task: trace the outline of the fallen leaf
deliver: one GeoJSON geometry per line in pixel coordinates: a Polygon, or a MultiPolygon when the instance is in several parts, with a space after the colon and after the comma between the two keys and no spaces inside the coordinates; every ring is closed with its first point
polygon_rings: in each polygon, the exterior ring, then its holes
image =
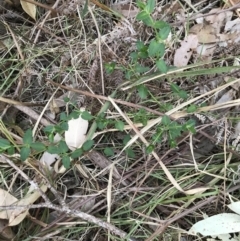
{"type": "Polygon", "coordinates": [[[209,13],[212,15],[206,17],[205,19],[209,24],[211,26],[215,29],[215,33],[220,33],[220,29],[225,25],[225,23],[231,20],[233,14],[234,13],[230,11],[224,12],[222,12],[218,14],[217,13],[217,12],[221,10],[220,8],[214,8],[216,9],[212,9],[209,13]],[[217,14],[213,14],[212,13],[215,13],[217,14]]]}
{"type": "Polygon", "coordinates": [[[215,103],[217,104],[221,104],[231,100],[233,100],[233,99],[236,95],[236,91],[232,89],[226,92],[226,93],[222,95],[220,99],[215,103]]]}
{"type": "Polygon", "coordinates": [[[176,50],[174,58],[174,66],[179,67],[185,66],[188,64],[189,60],[192,55],[193,51],[194,50],[196,49],[198,44],[198,40],[197,35],[191,34],[189,35],[188,35],[186,39],[181,42],[181,47],[176,50]]]}
{"type": "Polygon", "coordinates": [[[196,34],[198,38],[199,43],[205,43],[203,44],[209,43],[213,43],[217,42],[218,39],[217,38],[215,28],[210,25],[195,24],[189,31],[189,33],[196,34]]]}
{"type": "MultiPolygon", "coordinates": [[[[1,196],[0,202],[0,206],[7,206],[17,202],[19,200],[13,196],[3,189],[0,189],[0,198],[1,196]]],[[[4,211],[0,211],[0,219],[7,219],[9,218],[11,214],[11,210],[2,210],[4,211]]]]}
{"type": "Polygon", "coordinates": [[[226,32],[231,31],[229,32],[240,31],[240,18],[236,18],[235,20],[229,21],[226,23],[224,31],[226,32]]]}
{"type": "Polygon", "coordinates": [[[128,18],[132,19],[130,18],[135,18],[139,11],[140,10],[133,5],[134,4],[128,3],[114,3],[116,4],[112,4],[111,7],[113,10],[123,15],[124,17],[128,18]]]}
{"type": "Polygon", "coordinates": [[[236,202],[233,202],[227,206],[231,209],[231,210],[240,215],[240,201],[236,202]]]}
{"type": "Polygon", "coordinates": [[[25,1],[24,0],[20,0],[21,5],[24,11],[31,17],[35,20],[36,20],[36,5],[25,1]]]}
{"type": "Polygon", "coordinates": [[[212,44],[201,44],[197,47],[196,51],[201,58],[203,60],[207,61],[211,61],[212,59],[213,54],[216,48],[216,43],[212,44]]]}
{"type": "Polygon", "coordinates": [[[54,100],[56,99],[52,99],[52,101],[50,103],[49,108],[50,106],[50,111],[55,114],[59,113],[60,111],[60,109],[56,101],[54,100]]]}
{"type": "MultiPolygon", "coordinates": [[[[17,208],[17,206],[28,205],[30,205],[34,203],[41,195],[39,191],[33,187],[31,186],[27,194],[20,200],[16,203],[15,202],[16,208],[15,210],[10,210],[11,212],[9,218],[9,226],[15,226],[19,224],[28,214],[28,209],[22,210],[17,208]]],[[[42,184],[41,189],[44,192],[48,191],[47,190],[47,186],[42,184]]]]}
{"type": "Polygon", "coordinates": [[[189,230],[189,234],[196,235],[199,233],[203,235],[204,236],[211,236],[215,235],[215,236],[223,234],[227,234],[231,233],[238,232],[240,231],[240,216],[236,214],[230,213],[225,213],[221,214],[218,214],[200,221],[193,225],[191,229],[189,230]]]}

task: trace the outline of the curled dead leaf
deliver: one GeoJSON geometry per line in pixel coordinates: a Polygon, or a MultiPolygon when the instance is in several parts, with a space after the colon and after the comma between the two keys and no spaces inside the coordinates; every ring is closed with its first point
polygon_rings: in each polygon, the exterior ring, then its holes
{"type": "Polygon", "coordinates": [[[24,11],[31,17],[35,20],[36,20],[36,5],[32,3],[27,2],[23,0],[20,0],[21,5],[24,11]]]}

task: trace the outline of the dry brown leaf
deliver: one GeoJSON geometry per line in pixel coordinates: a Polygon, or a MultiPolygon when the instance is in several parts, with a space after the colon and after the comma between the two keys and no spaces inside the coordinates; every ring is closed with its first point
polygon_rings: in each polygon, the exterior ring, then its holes
{"type": "MultiPolygon", "coordinates": [[[[35,189],[30,187],[30,188],[27,195],[20,200],[18,202],[18,199],[13,196],[6,191],[2,189],[0,189],[0,198],[1,196],[0,202],[0,206],[7,206],[11,205],[16,206],[16,209],[10,210],[4,210],[0,211],[0,219],[4,219],[9,220],[8,226],[14,226],[19,224],[28,214],[28,210],[23,210],[18,208],[17,206],[25,205],[29,205],[32,204],[41,196],[38,190],[35,189]]],[[[46,192],[47,188],[44,184],[43,186],[42,184],[41,189],[44,192],[46,192]]]]}
{"type": "MultiPolygon", "coordinates": [[[[25,218],[28,213],[28,211],[26,210],[21,210],[18,209],[14,210],[6,210],[0,211],[0,219],[5,219],[9,220],[8,226],[13,226],[18,224],[25,218]]],[[[18,199],[17,199],[6,191],[2,189],[0,189],[0,194],[1,198],[0,202],[0,206],[12,205],[12,204],[17,206],[17,203],[18,199]]]]}
{"type": "Polygon", "coordinates": [[[189,34],[186,39],[181,42],[181,47],[176,50],[174,58],[174,66],[179,67],[185,66],[187,65],[189,60],[192,55],[193,51],[194,50],[196,49],[198,44],[198,40],[197,35],[189,34]]]}
{"type": "Polygon", "coordinates": [[[196,24],[198,25],[194,25],[189,31],[189,33],[194,34],[196,34],[198,38],[199,43],[214,43],[218,41],[216,34],[215,28],[213,26],[209,25],[196,24]]]}
{"type": "MultiPolygon", "coordinates": [[[[17,208],[17,206],[28,205],[30,205],[34,203],[41,195],[38,190],[30,187],[30,188],[26,196],[24,197],[16,203],[16,209],[14,210],[9,210],[11,211],[11,215],[9,217],[9,226],[14,226],[19,224],[28,214],[28,210],[22,210],[17,208]]],[[[48,191],[47,190],[47,186],[42,184],[41,189],[44,192],[48,191]]]]}
{"type": "Polygon", "coordinates": [[[128,18],[132,19],[130,18],[135,18],[139,11],[140,10],[133,5],[134,4],[128,3],[114,3],[116,4],[112,4],[111,7],[113,10],[123,15],[124,17],[128,18]]]}
{"type": "MultiPolygon", "coordinates": [[[[7,190],[0,189],[0,198],[1,196],[0,202],[0,206],[5,206],[10,205],[18,201],[18,199],[13,196],[6,191],[7,190]]],[[[4,211],[4,210],[0,212],[0,219],[8,219],[10,217],[11,211],[12,210],[8,210],[4,211]]]]}
{"type": "Polygon", "coordinates": [[[54,100],[56,99],[52,99],[51,103],[50,101],[50,107],[49,105],[51,113],[56,114],[58,114],[60,111],[60,109],[56,101],[54,100]]]}
{"type": "MultiPolygon", "coordinates": [[[[222,12],[218,14],[207,16],[205,19],[209,24],[210,25],[215,29],[215,33],[220,33],[220,29],[225,25],[225,23],[231,20],[233,13],[229,11],[225,12],[222,12]]],[[[216,13],[222,9],[219,8],[215,8],[217,9],[213,9],[208,13],[216,13]]]]}
{"type": "Polygon", "coordinates": [[[36,5],[25,1],[24,0],[20,0],[21,5],[24,11],[31,17],[35,20],[36,20],[36,5]]]}

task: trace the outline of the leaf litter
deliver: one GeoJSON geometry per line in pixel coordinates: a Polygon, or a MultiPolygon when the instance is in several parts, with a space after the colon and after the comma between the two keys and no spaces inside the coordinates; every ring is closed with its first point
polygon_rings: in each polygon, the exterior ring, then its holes
{"type": "MultiPolygon", "coordinates": [[[[167,65],[182,68],[180,72],[166,73],[155,79],[145,82],[147,87],[139,87],[144,93],[145,102],[138,95],[136,90],[132,89],[127,93],[123,91],[116,97],[131,103],[133,107],[121,106],[147,140],[151,139],[159,126],[151,125],[159,118],[140,111],[141,117],[132,114],[134,105],[142,105],[162,113],[170,111],[176,116],[181,114],[184,118],[178,122],[186,123],[191,114],[184,109],[174,110],[180,105],[188,102],[192,104],[191,108],[214,106],[208,112],[195,114],[193,118],[197,124],[197,134],[192,137],[183,133],[177,144],[178,148],[171,148],[168,141],[171,131],[161,137],[161,142],[156,145],[155,151],[185,190],[194,194],[187,196],[187,204],[184,194],[174,189],[171,183],[151,155],[144,149],[140,140],[135,141],[132,148],[123,153],[121,145],[126,145],[135,133],[132,128],[125,124],[113,108],[106,110],[106,120],[117,119],[125,133],[119,132],[114,125],[95,134],[95,150],[71,161],[72,165],[68,171],[62,164],[60,155],[45,152],[39,156],[36,152],[28,164],[23,163],[19,164],[31,179],[40,183],[37,173],[41,173],[47,183],[55,187],[72,209],[78,208],[104,219],[106,213],[109,222],[127,231],[139,240],[157,240],[157,231],[164,236],[179,237],[183,240],[195,240],[188,231],[194,223],[203,219],[201,214],[206,212],[209,216],[220,215],[212,222],[218,229],[220,217],[224,217],[222,224],[226,221],[227,212],[222,213],[223,208],[228,204],[232,194],[237,200],[239,194],[234,184],[239,176],[238,160],[239,138],[238,118],[239,106],[232,101],[238,101],[239,83],[227,85],[231,81],[239,79],[238,58],[239,52],[239,18],[236,9],[226,10],[239,3],[230,0],[225,6],[217,0],[217,8],[206,1],[201,2],[192,0],[183,3],[163,1],[157,3],[152,15],[155,20],[164,20],[172,26],[171,33],[164,42],[166,48],[164,55],[167,65]],[[165,229],[148,230],[151,217],[155,217],[156,226],[162,225],[165,229]],[[213,71],[218,67],[229,67],[225,73],[213,71]],[[104,147],[110,148],[111,156],[105,156],[104,147]],[[208,197],[219,197],[218,206],[216,201],[208,197]],[[149,96],[154,96],[155,102],[148,101],[149,96]],[[221,110],[215,110],[219,105],[226,105],[221,110]],[[187,99],[176,98],[178,94],[187,99]],[[185,213],[181,210],[184,202],[185,213]],[[140,222],[137,227],[133,220],[140,222]],[[223,84],[227,87],[218,90],[223,84]],[[189,21],[193,15],[196,20],[189,21]],[[174,25],[182,21],[182,25],[174,25]],[[196,76],[196,70],[201,73],[196,76]],[[225,185],[225,190],[219,189],[225,185]],[[226,157],[220,156],[225,152],[226,157]],[[194,190],[199,190],[196,195],[194,190]]],[[[24,1],[14,2],[14,12],[21,3],[23,9],[17,13],[4,10],[1,14],[10,22],[16,14],[16,23],[10,26],[16,33],[7,32],[8,39],[18,38],[13,41],[0,40],[4,47],[1,53],[1,70],[0,77],[3,81],[2,90],[5,98],[40,104],[25,108],[17,106],[17,113],[14,117],[14,126],[7,126],[8,134],[20,145],[23,137],[19,134],[31,127],[37,129],[37,139],[44,143],[49,142],[40,125],[56,124],[60,122],[59,116],[61,112],[70,113],[73,108],[86,108],[94,117],[104,105],[99,99],[85,96],[80,97],[49,84],[48,80],[63,84],[67,87],[91,92],[99,95],[103,93],[101,75],[103,78],[107,97],[120,84],[129,84],[124,71],[131,62],[130,53],[136,50],[137,40],[149,45],[156,32],[135,19],[139,11],[136,2],[117,2],[113,3],[90,1],[88,6],[84,1],[63,1],[45,4],[41,7],[24,1]],[[111,73],[107,72],[104,66],[113,62],[117,68],[111,73]],[[91,16],[86,6],[93,12],[95,19],[91,16]],[[26,61],[19,59],[21,51],[26,61]],[[101,34],[99,37],[95,22],[98,26],[101,34]],[[122,18],[114,17],[114,11],[122,18]],[[37,125],[38,118],[43,122],[37,125]],[[50,105],[46,105],[51,97],[50,105]],[[13,51],[14,59],[10,58],[13,51]]],[[[59,215],[48,209],[51,219],[47,219],[43,212],[39,208],[37,213],[31,212],[20,220],[19,213],[4,218],[19,226],[26,224],[32,214],[40,231],[30,235],[42,237],[61,221],[67,222],[70,231],[73,225],[66,214],[59,215]]],[[[26,190],[30,190],[30,186],[22,183],[21,175],[12,176],[7,163],[1,161],[1,174],[6,176],[1,182],[3,190],[25,204],[31,205],[39,200],[39,194],[29,199],[22,195],[23,185],[26,190]]],[[[69,149],[78,149],[85,140],[88,129],[87,122],[80,119],[68,120],[69,129],[57,139],[56,144],[64,140],[69,149]]],[[[99,229],[82,224],[77,235],[72,234],[70,240],[81,238],[86,241],[98,235],[97,240],[105,240],[106,234],[99,229]]],[[[206,234],[222,240],[238,240],[238,234],[229,235],[238,231],[229,219],[223,234],[210,231],[206,234]]],[[[147,79],[154,75],[158,75],[153,52],[151,58],[142,60],[138,67],[140,73],[146,66],[143,78],[147,79]]],[[[19,240],[24,240],[24,231],[17,234],[8,223],[7,228],[14,233],[19,240]]],[[[59,229],[59,233],[54,238],[61,237],[66,234],[59,229]]],[[[203,230],[210,229],[211,224],[203,224],[203,230]]],[[[142,75],[138,73],[133,79],[141,79],[142,75]]],[[[10,158],[14,160],[19,158],[16,154],[10,158]]],[[[239,218],[234,213],[227,216],[239,218]]],[[[98,125],[104,127],[104,123],[99,121],[98,125]]]]}

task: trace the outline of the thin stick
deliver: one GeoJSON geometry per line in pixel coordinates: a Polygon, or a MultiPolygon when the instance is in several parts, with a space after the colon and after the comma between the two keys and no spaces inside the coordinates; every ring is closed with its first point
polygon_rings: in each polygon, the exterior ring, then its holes
{"type": "MultiPolygon", "coordinates": [[[[47,79],[46,81],[47,81],[54,85],[63,89],[84,95],[95,98],[108,101],[108,97],[91,93],[91,92],[74,89],[60,84],[56,83],[51,80],[47,79]]],[[[149,112],[155,114],[159,116],[163,116],[164,114],[158,111],[153,110],[147,107],[141,105],[135,104],[128,102],[116,99],[112,99],[114,100],[114,102],[131,107],[138,109],[144,109],[149,112]]]]}

